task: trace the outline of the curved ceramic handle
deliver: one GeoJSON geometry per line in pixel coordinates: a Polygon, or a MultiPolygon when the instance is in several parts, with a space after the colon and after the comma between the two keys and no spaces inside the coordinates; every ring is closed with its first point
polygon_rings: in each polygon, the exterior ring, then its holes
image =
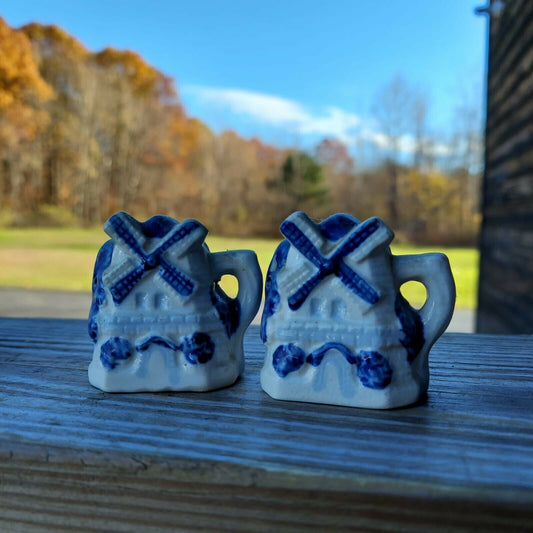
{"type": "Polygon", "coordinates": [[[239,302],[241,311],[241,318],[237,331],[243,333],[255,316],[259,308],[262,295],[262,275],[255,252],[248,250],[234,250],[232,251],[211,253],[211,257],[213,272],[217,281],[222,276],[228,274],[236,277],[240,286],[236,298],[239,302]]]}
{"type": "Polygon", "coordinates": [[[393,269],[398,288],[406,281],[419,281],[424,285],[427,291],[427,299],[423,306],[418,312],[424,326],[424,335],[426,339],[424,348],[428,349],[446,329],[451,319],[455,303],[455,285],[448,259],[443,253],[427,253],[413,255],[393,256],[393,269]]]}

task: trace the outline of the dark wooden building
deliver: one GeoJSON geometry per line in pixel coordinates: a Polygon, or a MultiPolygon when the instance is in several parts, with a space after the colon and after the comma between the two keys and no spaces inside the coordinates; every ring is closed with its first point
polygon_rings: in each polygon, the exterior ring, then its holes
{"type": "Polygon", "coordinates": [[[489,30],[485,172],[483,186],[483,219],[480,243],[480,272],[477,323],[478,333],[533,333],[533,0],[491,0],[489,30]]]}

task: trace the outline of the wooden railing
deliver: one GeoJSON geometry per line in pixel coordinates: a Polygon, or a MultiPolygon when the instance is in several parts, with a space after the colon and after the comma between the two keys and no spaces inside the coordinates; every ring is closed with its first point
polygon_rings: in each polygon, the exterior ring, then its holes
{"type": "Polygon", "coordinates": [[[264,353],[256,327],[252,326],[245,336],[246,372],[232,388],[206,393],[107,394],[90,386],[86,374],[92,350],[83,320],[0,319],[0,531],[190,531],[194,530],[261,531],[329,531],[372,530],[447,531],[451,529],[490,531],[532,530],[533,520],[533,336],[488,336],[468,334],[444,334],[431,351],[431,379],[428,397],[417,405],[402,409],[379,411],[273,400],[260,389],[259,375],[264,353]]]}

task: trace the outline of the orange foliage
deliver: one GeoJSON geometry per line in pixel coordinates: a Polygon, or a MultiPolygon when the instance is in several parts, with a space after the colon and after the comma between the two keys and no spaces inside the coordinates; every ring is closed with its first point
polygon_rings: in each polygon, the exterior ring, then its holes
{"type": "Polygon", "coordinates": [[[0,143],[5,150],[12,150],[18,143],[34,139],[38,133],[48,123],[48,114],[43,110],[38,108],[40,104],[53,96],[54,91],[40,75],[38,67],[33,58],[31,43],[23,32],[12,29],[0,17],[0,143]]]}
{"type": "Polygon", "coordinates": [[[108,47],[103,50],[95,54],[94,58],[97,64],[106,68],[114,68],[118,74],[127,78],[133,88],[135,94],[140,95],[144,95],[155,92],[159,95],[167,98],[176,96],[175,90],[171,79],[165,76],[156,69],[144,61],[139,54],[129,50],[118,50],[108,47]]]}
{"type": "Polygon", "coordinates": [[[22,32],[11,29],[0,17],[0,109],[5,109],[16,103],[23,104],[30,102],[34,99],[43,100],[51,97],[53,93],[52,89],[41,77],[37,66],[33,58],[30,41],[22,32]]]}
{"type": "Polygon", "coordinates": [[[191,119],[183,115],[182,110],[180,106],[173,106],[166,109],[166,117],[168,121],[165,135],[160,137],[157,141],[160,153],[166,163],[175,170],[185,168],[188,159],[193,151],[198,145],[202,129],[204,126],[198,119],[191,119]]]}
{"type": "Polygon", "coordinates": [[[70,60],[80,60],[86,57],[89,53],[83,44],[60,28],[55,25],[42,25],[38,23],[31,23],[22,27],[21,30],[32,42],[40,42],[43,51],[46,55],[53,54],[56,48],[61,47],[70,60]]]}

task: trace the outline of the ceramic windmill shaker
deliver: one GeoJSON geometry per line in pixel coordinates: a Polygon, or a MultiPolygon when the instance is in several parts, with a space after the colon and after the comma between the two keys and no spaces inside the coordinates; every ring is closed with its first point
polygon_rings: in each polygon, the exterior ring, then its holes
{"type": "Polygon", "coordinates": [[[180,223],[169,217],[157,215],[142,223],[122,211],[114,215],[105,223],[104,230],[112,238],[101,247],[96,261],[93,280],[93,298],[89,320],[89,333],[94,343],[94,350],[88,373],[91,384],[105,391],[118,392],[171,390],[176,391],[205,391],[232,384],[244,369],[243,334],[258,310],[262,290],[262,278],[255,253],[248,250],[210,253],[204,241],[208,230],[196,220],[189,219],[180,223]],[[229,298],[217,284],[224,274],[234,275],[240,283],[237,298],[229,298]]]}
{"type": "Polygon", "coordinates": [[[455,286],[447,257],[439,253],[397,256],[392,254],[389,246],[394,234],[381,219],[375,217],[362,222],[346,214],[335,214],[317,225],[302,211],[289,216],[280,227],[285,238],[277,248],[268,271],[265,291],[266,299],[260,332],[267,351],[261,374],[261,385],[268,394],[277,399],[291,400],[383,409],[403,406],[415,402],[427,391],[429,382],[428,355],[431,347],[449,324],[455,301],[455,286]],[[414,309],[400,293],[400,286],[409,279],[421,282],[427,288],[427,300],[420,310],[414,309]]]}

